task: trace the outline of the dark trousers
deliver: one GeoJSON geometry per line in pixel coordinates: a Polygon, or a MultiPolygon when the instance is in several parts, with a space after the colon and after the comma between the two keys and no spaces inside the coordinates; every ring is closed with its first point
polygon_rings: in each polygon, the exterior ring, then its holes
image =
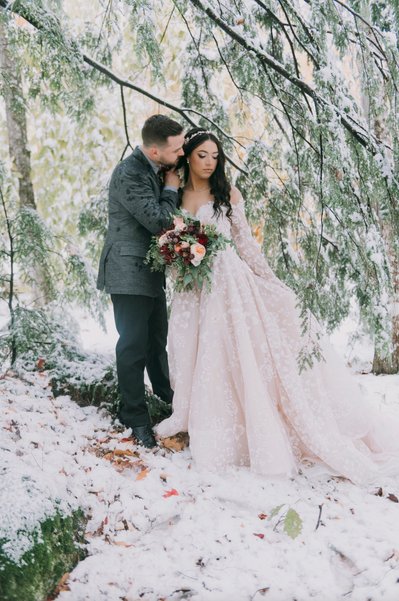
{"type": "Polygon", "coordinates": [[[173,392],[170,386],[166,347],[168,326],[166,300],[164,292],[159,296],[154,298],[149,296],[115,294],[111,296],[113,305],[115,322],[119,337],[116,347],[116,358],[118,381],[121,398],[121,406],[119,416],[121,422],[127,426],[133,427],[151,424],[150,418],[144,396],[145,387],[144,382],[144,370],[146,369],[155,394],[168,403],[172,402],[173,392]]]}

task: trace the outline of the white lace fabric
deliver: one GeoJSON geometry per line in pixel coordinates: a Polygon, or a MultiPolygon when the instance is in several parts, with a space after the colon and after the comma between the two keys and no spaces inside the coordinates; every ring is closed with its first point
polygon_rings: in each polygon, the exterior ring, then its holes
{"type": "Polygon", "coordinates": [[[214,258],[211,290],[175,293],[172,303],[169,327],[168,347],[172,386],[174,390],[173,415],[155,427],[159,437],[171,436],[181,431],[189,432],[192,457],[198,465],[210,469],[222,469],[231,465],[246,466],[266,476],[289,476],[295,474],[305,458],[321,464],[331,473],[342,475],[357,483],[375,481],[382,475],[399,474],[399,416],[380,409],[363,399],[359,389],[326,338],[321,339],[322,352],[325,359],[299,375],[297,356],[304,344],[295,294],[274,275],[252,234],[245,216],[243,199],[233,206],[231,221],[224,214],[215,217],[212,202],[201,206],[196,215],[202,222],[215,224],[219,232],[232,239],[237,250],[230,246],[214,258]]]}

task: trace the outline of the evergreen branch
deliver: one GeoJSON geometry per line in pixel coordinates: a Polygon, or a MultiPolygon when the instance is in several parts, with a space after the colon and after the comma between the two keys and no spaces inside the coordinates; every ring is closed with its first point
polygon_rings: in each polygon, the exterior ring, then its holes
{"type": "MultiPolygon", "coordinates": [[[[292,43],[286,31],[286,26],[289,27],[294,37],[298,44],[305,52],[316,66],[319,67],[319,63],[317,60],[305,45],[301,41],[294,31],[293,26],[288,20],[287,25],[267,6],[265,4],[262,0],[255,0],[255,3],[259,5],[267,14],[274,22],[280,26],[291,46],[292,43]]],[[[303,26],[304,32],[308,33],[307,28],[303,26]]],[[[312,42],[314,41],[313,36],[307,36],[311,38],[312,42]]],[[[282,8],[281,2],[279,2],[282,8]]]]}
{"type": "Polygon", "coordinates": [[[202,0],[189,0],[198,10],[206,14],[215,24],[240,45],[253,55],[263,64],[266,69],[270,68],[292,84],[301,91],[311,98],[318,104],[325,107],[333,108],[345,129],[349,132],[354,139],[368,151],[375,155],[379,151],[378,147],[381,145],[390,150],[390,147],[374,136],[360,123],[352,117],[346,115],[336,106],[317,92],[312,86],[308,84],[302,79],[294,75],[282,64],[262,48],[260,44],[257,45],[249,42],[238,32],[236,28],[231,27],[223,18],[217,15],[211,7],[202,0]]]}
{"type": "Polygon", "coordinates": [[[248,91],[237,83],[234,76],[231,71],[230,67],[223,54],[220,47],[216,37],[212,31],[212,36],[220,58],[232,82],[235,87],[239,92],[240,93],[241,101],[244,102],[242,92],[248,91]]]}
{"type": "Polygon", "coordinates": [[[353,9],[346,3],[345,3],[340,0],[333,0],[333,2],[341,6],[353,16],[363,22],[373,33],[376,39],[377,44],[379,45],[378,41],[377,36],[381,36],[382,38],[382,33],[366,19],[359,13],[353,9]]]}
{"type": "MultiPolygon", "coordinates": [[[[198,127],[197,123],[191,119],[187,113],[192,112],[197,114],[207,121],[225,137],[240,144],[234,137],[228,134],[208,116],[188,107],[181,108],[161,98],[128,80],[123,79],[116,74],[104,65],[81,51],[81,56],[83,61],[119,85],[133,90],[178,114],[193,127],[198,127]]],[[[43,30],[45,29],[40,21],[31,16],[21,0],[16,0],[11,4],[6,0],[0,0],[0,7],[13,12],[24,18],[28,22],[38,30],[43,30]]],[[[226,160],[243,175],[247,176],[247,171],[238,165],[230,156],[226,155],[226,160]]],[[[56,17],[51,14],[51,18],[61,27],[61,25],[56,17]]]]}
{"type": "Polygon", "coordinates": [[[174,5],[168,19],[163,32],[160,39],[159,44],[163,44],[162,43],[166,35],[166,33],[175,10],[175,6],[174,5]]]}
{"type": "MultiPolygon", "coordinates": [[[[308,26],[304,20],[293,5],[286,0],[282,0],[278,0],[281,7],[282,7],[282,1],[283,1],[285,5],[288,5],[289,9],[295,16],[298,21],[301,25],[303,30],[307,36],[310,43],[315,46],[318,52],[320,53],[320,49],[313,35],[308,26]]],[[[297,39],[298,43],[301,42],[297,39]]],[[[315,63],[317,67],[317,63],[315,62],[315,63]]]]}
{"type": "Polygon", "coordinates": [[[101,40],[102,32],[106,22],[110,15],[112,10],[112,4],[113,0],[108,0],[108,3],[106,8],[104,12],[104,14],[97,39],[97,45],[99,45],[101,40]]]}
{"type": "MultiPolygon", "coordinates": [[[[283,32],[289,45],[295,69],[296,74],[299,79],[300,76],[300,71],[297,57],[296,55],[294,46],[285,28],[283,28],[283,32]]],[[[278,0],[281,7],[284,13],[289,24],[290,29],[295,39],[297,39],[295,32],[291,23],[288,15],[281,1],[282,0],[278,0]]],[[[309,100],[303,91],[301,93],[308,108],[311,113],[312,111],[309,100]]],[[[316,66],[318,67],[318,63],[316,66]]]]}
{"type": "Polygon", "coordinates": [[[192,32],[189,24],[185,16],[177,5],[177,9],[184,23],[193,43],[195,47],[197,52],[197,56],[199,60],[202,74],[202,79],[203,79],[208,96],[210,95],[209,85],[208,78],[206,74],[205,67],[203,63],[203,58],[200,49],[199,42],[195,38],[192,32]]]}

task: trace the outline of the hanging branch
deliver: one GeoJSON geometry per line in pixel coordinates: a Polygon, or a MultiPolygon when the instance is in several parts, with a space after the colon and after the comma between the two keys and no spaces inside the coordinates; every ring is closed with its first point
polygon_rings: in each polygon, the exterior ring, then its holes
{"type": "MultiPolygon", "coordinates": [[[[288,39],[288,35],[286,29],[286,24],[282,22],[280,18],[261,0],[255,0],[256,4],[262,8],[266,12],[267,16],[271,18],[282,30],[288,39]]],[[[317,68],[319,67],[319,61],[315,57],[305,45],[299,38],[296,34],[290,22],[288,21],[288,26],[297,43],[308,56],[317,68]]],[[[304,30],[312,44],[315,42],[313,38],[306,27],[303,24],[302,26],[304,30]]],[[[286,16],[287,16],[285,10],[283,9],[286,16]]],[[[280,6],[282,7],[280,1],[280,6]]]]}
{"type": "Polygon", "coordinates": [[[390,147],[368,132],[367,128],[350,116],[343,113],[337,106],[331,105],[330,101],[322,96],[310,85],[290,72],[277,60],[258,45],[251,43],[240,34],[237,29],[232,27],[218,15],[214,11],[209,5],[202,0],[189,0],[193,6],[205,14],[230,37],[243,47],[260,61],[265,68],[269,68],[277,73],[311,98],[318,104],[326,107],[333,108],[339,117],[342,124],[357,142],[374,155],[379,152],[379,148],[381,145],[390,150],[390,147]]]}
{"type": "MultiPolygon", "coordinates": [[[[119,85],[133,90],[178,114],[188,123],[193,127],[198,127],[198,124],[187,114],[191,112],[197,114],[207,121],[224,137],[241,145],[235,137],[228,134],[216,123],[206,115],[196,110],[186,107],[179,107],[161,98],[128,80],[124,79],[116,74],[104,65],[86,54],[79,51],[83,61],[119,85]]],[[[7,0],[0,0],[0,7],[13,12],[23,18],[37,29],[41,31],[45,30],[41,22],[30,15],[21,1],[16,0],[11,6],[7,0]]],[[[226,155],[226,160],[244,176],[248,175],[247,171],[237,164],[230,156],[226,155]]],[[[60,27],[59,20],[53,15],[49,14],[55,23],[60,27]]]]}
{"type": "MultiPolygon", "coordinates": [[[[252,54],[266,66],[280,75],[319,104],[335,110],[343,125],[359,144],[373,154],[378,152],[381,145],[390,150],[389,146],[368,132],[367,128],[352,117],[341,112],[338,107],[331,105],[330,101],[319,94],[313,87],[291,73],[278,61],[260,47],[250,43],[234,28],[228,25],[226,21],[215,13],[203,0],[189,0],[191,4],[206,15],[236,42],[252,54]]],[[[119,84],[132,89],[179,114],[193,126],[197,126],[187,115],[189,108],[177,107],[134,84],[117,76],[111,71],[87,55],[81,53],[83,60],[88,64],[119,84]]],[[[21,0],[15,0],[11,6],[7,0],[0,0],[0,6],[21,16],[39,30],[45,29],[41,22],[31,16],[21,0]]],[[[207,120],[224,136],[224,131],[206,116],[201,115],[207,120]]],[[[242,173],[246,175],[246,171],[239,167],[228,157],[229,162],[242,173]]],[[[59,20],[50,13],[45,13],[59,26],[59,20]]],[[[372,30],[377,40],[376,29],[362,18],[372,30]]],[[[356,13],[356,17],[362,17],[356,13]]]]}
{"type": "Polygon", "coordinates": [[[133,151],[132,144],[131,146],[129,135],[127,121],[127,116],[125,100],[124,95],[124,90],[123,86],[120,86],[121,98],[122,107],[123,115],[124,127],[126,138],[126,144],[124,149],[120,160],[123,160],[125,154],[128,148],[131,148],[133,151]]]}

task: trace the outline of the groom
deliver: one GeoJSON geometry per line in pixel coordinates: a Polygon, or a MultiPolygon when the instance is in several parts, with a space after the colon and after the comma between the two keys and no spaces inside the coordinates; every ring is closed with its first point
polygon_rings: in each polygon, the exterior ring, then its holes
{"type": "Polygon", "coordinates": [[[142,131],[142,146],[135,148],[131,155],[117,165],[112,175],[109,190],[109,222],[104,247],[101,255],[97,287],[111,294],[115,321],[119,337],[116,347],[116,362],[121,401],[119,420],[130,429],[138,443],[150,449],[156,445],[144,396],[144,371],[146,367],[155,394],[168,403],[172,402],[173,392],[170,386],[166,348],[167,330],[167,313],[163,274],[154,272],[144,263],[152,235],[157,234],[171,223],[170,214],[174,212],[178,201],[179,178],[174,169],[179,157],[184,154],[182,148],[184,140],[183,129],[178,123],[163,115],[154,115],[145,121],[142,131]]]}

